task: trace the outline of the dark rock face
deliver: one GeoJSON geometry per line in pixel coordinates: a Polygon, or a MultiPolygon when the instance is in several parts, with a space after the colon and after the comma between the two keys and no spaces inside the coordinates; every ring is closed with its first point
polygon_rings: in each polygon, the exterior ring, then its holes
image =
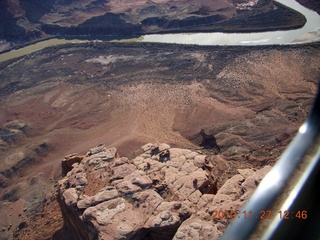
{"type": "Polygon", "coordinates": [[[116,35],[129,35],[138,34],[142,32],[140,26],[128,23],[125,22],[121,17],[121,15],[111,13],[107,13],[102,16],[98,17],[94,17],[76,26],[66,27],[61,26],[53,24],[47,24],[43,25],[42,29],[46,34],[64,36],[68,35],[73,36],[73,35],[80,36],[78,35],[98,36],[105,35],[103,36],[116,35]]]}
{"type": "Polygon", "coordinates": [[[42,37],[55,36],[110,36],[117,37],[130,36],[150,33],[173,32],[233,31],[264,31],[273,29],[299,28],[306,22],[302,15],[281,6],[276,7],[274,2],[267,0],[262,0],[251,2],[249,0],[232,2],[227,0],[201,2],[194,0],[187,1],[183,0],[175,1],[144,1],[137,3],[131,0],[126,0],[120,3],[115,1],[99,0],[80,0],[76,1],[72,0],[67,1],[53,0],[36,1],[20,0],[9,0],[0,2],[0,40],[5,40],[12,43],[19,43],[37,39],[42,37]]]}
{"type": "Polygon", "coordinates": [[[145,19],[141,22],[142,24],[142,28],[144,29],[148,29],[148,27],[157,27],[157,29],[164,29],[168,30],[173,29],[177,29],[195,27],[210,25],[216,23],[220,21],[226,20],[226,18],[224,15],[216,14],[211,16],[203,17],[194,16],[183,19],[177,19],[169,20],[165,18],[154,17],[145,19]]]}
{"type": "Polygon", "coordinates": [[[296,1],[310,9],[314,10],[315,11],[319,14],[320,14],[320,2],[316,0],[298,0],[296,1]]]}
{"type": "Polygon", "coordinates": [[[214,133],[208,129],[201,128],[201,129],[198,134],[195,135],[189,138],[193,141],[193,142],[204,149],[206,149],[214,152],[214,154],[218,154],[220,151],[220,147],[217,143],[217,141],[214,133]]]}
{"type": "Polygon", "coordinates": [[[72,165],[76,163],[80,163],[84,156],[82,155],[76,154],[73,154],[66,156],[64,160],[62,160],[61,165],[62,171],[62,175],[65,176],[68,172],[72,170],[72,165]]]}
{"type": "Polygon", "coordinates": [[[0,23],[1,21],[0,28],[0,37],[1,39],[5,39],[9,41],[17,41],[17,42],[21,41],[26,38],[25,37],[26,32],[24,28],[20,26],[17,25],[16,20],[13,15],[13,14],[9,12],[7,8],[6,1],[1,1],[0,4],[0,23]]]}
{"type": "Polygon", "coordinates": [[[200,134],[200,135],[202,138],[202,143],[201,141],[200,146],[204,147],[206,149],[214,149],[217,151],[215,152],[220,152],[220,148],[217,144],[215,136],[212,134],[210,134],[206,133],[204,129],[201,129],[200,134]]]}
{"type": "MultiPolygon", "coordinates": [[[[20,3],[21,6],[26,12],[25,16],[30,22],[37,23],[44,14],[48,13],[52,10],[53,6],[57,0],[35,0],[31,1],[25,0],[21,0],[20,3]]],[[[69,2],[71,1],[67,0],[63,2],[69,2]]]]}

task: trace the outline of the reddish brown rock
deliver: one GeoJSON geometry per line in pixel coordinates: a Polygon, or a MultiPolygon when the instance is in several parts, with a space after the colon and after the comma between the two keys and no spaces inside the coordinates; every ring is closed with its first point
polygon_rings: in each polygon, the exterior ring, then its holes
{"type": "Polygon", "coordinates": [[[63,159],[61,163],[62,170],[62,174],[65,175],[73,168],[73,164],[76,163],[80,163],[81,161],[84,157],[83,155],[75,154],[70,154],[63,159]]]}
{"type": "Polygon", "coordinates": [[[257,184],[266,173],[269,168],[265,168],[257,171],[246,169],[239,170],[238,174],[229,179],[221,188],[217,189],[216,178],[213,174],[212,167],[204,155],[186,149],[172,148],[166,144],[147,144],[142,147],[143,153],[132,160],[118,157],[114,148],[108,149],[102,145],[90,150],[86,157],[69,172],[59,183],[59,190],[62,203],[61,207],[64,213],[69,212],[64,216],[68,226],[74,226],[70,231],[79,232],[81,227],[82,235],[77,239],[142,239],[147,236],[151,238],[172,239],[216,239],[228,223],[227,219],[221,219],[213,218],[214,211],[225,210],[239,210],[249,195],[251,195],[257,184]],[[160,157],[165,152],[167,159],[163,162],[160,157]],[[215,187],[215,191],[211,191],[212,187],[215,187]]]}

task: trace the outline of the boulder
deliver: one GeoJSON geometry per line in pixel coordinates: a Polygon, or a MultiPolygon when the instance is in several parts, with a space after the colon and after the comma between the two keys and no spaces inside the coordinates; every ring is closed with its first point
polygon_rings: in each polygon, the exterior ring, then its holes
{"type": "Polygon", "coordinates": [[[186,220],[179,228],[174,237],[173,240],[193,240],[198,239],[196,240],[218,239],[221,234],[222,236],[222,234],[218,229],[216,225],[213,225],[211,221],[205,221],[201,219],[197,218],[192,218],[187,220],[186,220]]]}
{"type": "Polygon", "coordinates": [[[78,194],[76,189],[74,188],[70,188],[66,189],[63,193],[63,197],[67,206],[73,205],[77,203],[78,201],[78,194]]]}

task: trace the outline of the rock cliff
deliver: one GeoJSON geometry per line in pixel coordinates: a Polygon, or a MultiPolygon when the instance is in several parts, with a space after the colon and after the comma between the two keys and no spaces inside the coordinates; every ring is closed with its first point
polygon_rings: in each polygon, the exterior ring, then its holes
{"type": "Polygon", "coordinates": [[[30,1],[22,0],[8,0],[0,2],[0,50],[9,49],[8,44],[18,44],[41,38],[56,36],[107,36],[120,37],[152,33],[169,32],[212,31],[263,31],[274,29],[298,28],[304,25],[306,19],[300,14],[270,0],[256,0],[232,1],[226,0],[208,1],[184,0],[174,1],[160,0],[149,1],[143,0],[139,1],[125,0],[120,1],[94,0],[63,1],[59,0],[30,1]]]}
{"type": "Polygon", "coordinates": [[[221,188],[217,189],[217,179],[212,170],[213,166],[201,152],[177,148],[172,148],[166,144],[149,144],[142,146],[142,153],[133,159],[118,156],[116,148],[107,148],[101,145],[91,149],[79,163],[73,163],[72,168],[59,183],[59,191],[60,203],[64,217],[65,225],[75,238],[84,240],[91,239],[192,239],[216,239],[220,236],[230,220],[225,216],[217,216],[217,212],[224,211],[239,210],[246,201],[270,167],[266,166],[258,171],[247,169],[239,169],[238,174],[227,180],[221,188]]]}
{"type": "Polygon", "coordinates": [[[319,14],[320,14],[320,2],[316,0],[298,0],[296,1],[310,9],[314,10],[315,11],[319,14]]]}

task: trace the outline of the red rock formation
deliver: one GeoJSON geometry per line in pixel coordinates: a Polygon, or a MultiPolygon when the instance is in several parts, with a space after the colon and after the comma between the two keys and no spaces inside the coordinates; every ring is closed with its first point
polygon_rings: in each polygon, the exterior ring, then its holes
{"type": "Polygon", "coordinates": [[[73,169],[59,183],[59,193],[61,200],[61,206],[66,225],[73,234],[76,239],[141,239],[145,238],[152,239],[193,239],[200,236],[206,239],[215,239],[221,235],[223,228],[228,224],[228,219],[215,219],[212,214],[217,210],[238,210],[255,188],[257,184],[266,173],[269,167],[264,168],[256,172],[252,170],[239,170],[239,174],[231,178],[218,190],[216,178],[212,173],[212,165],[206,160],[206,156],[187,149],[173,148],[166,144],[147,144],[142,147],[143,153],[132,160],[117,156],[115,148],[107,149],[101,145],[90,150],[86,157],[78,163],[73,163],[73,169]]]}
{"type": "Polygon", "coordinates": [[[75,154],[71,154],[67,156],[62,160],[61,165],[62,170],[62,174],[65,175],[70,171],[71,171],[73,167],[71,166],[75,163],[80,163],[81,161],[84,157],[83,155],[75,154]]]}

